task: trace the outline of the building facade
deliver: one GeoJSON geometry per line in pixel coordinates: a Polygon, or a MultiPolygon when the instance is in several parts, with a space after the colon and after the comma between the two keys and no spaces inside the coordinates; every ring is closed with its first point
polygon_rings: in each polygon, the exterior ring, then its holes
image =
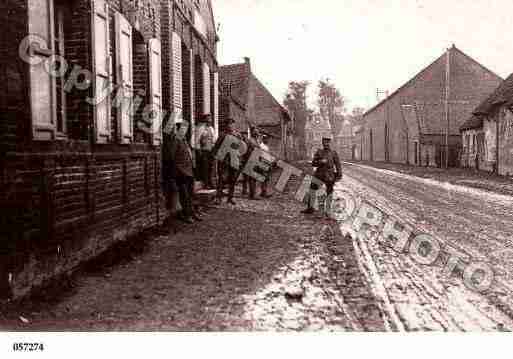
{"type": "Polygon", "coordinates": [[[250,59],[246,57],[244,63],[221,66],[220,71],[220,77],[222,92],[221,100],[220,127],[224,127],[225,123],[228,118],[235,120],[235,127],[240,132],[249,134],[249,130],[253,127],[259,128],[262,133],[268,136],[270,152],[280,158],[286,158],[291,151],[292,146],[291,139],[291,127],[292,119],[288,112],[272,95],[256,76],[252,72],[250,59]]]}
{"type": "Polygon", "coordinates": [[[492,171],[505,176],[513,176],[513,75],[510,75],[501,85],[475,109],[473,113],[473,117],[464,124],[461,129],[462,133],[462,138],[465,148],[463,159],[463,165],[491,172],[492,171]]]}
{"type": "Polygon", "coordinates": [[[114,244],[160,224],[166,215],[161,187],[161,166],[162,124],[165,117],[181,108],[185,118],[194,123],[194,113],[215,112],[216,90],[215,32],[210,1],[109,0],[7,0],[0,3],[0,20],[2,61],[0,101],[2,117],[0,135],[0,167],[2,174],[0,202],[2,227],[0,234],[0,296],[19,297],[53,277],[71,271],[82,262],[95,256],[114,244]]]}
{"type": "Polygon", "coordinates": [[[461,148],[460,126],[470,117],[473,110],[502,82],[501,78],[453,46],[453,47],[413,78],[384,100],[364,114],[366,126],[362,136],[362,152],[363,160],[374,161],[383,161],[428,166],[443,166],[447,155],[450,165],[458,167],[461,148]],[[446,140],[450,146],[446,149],[446,140]]]}

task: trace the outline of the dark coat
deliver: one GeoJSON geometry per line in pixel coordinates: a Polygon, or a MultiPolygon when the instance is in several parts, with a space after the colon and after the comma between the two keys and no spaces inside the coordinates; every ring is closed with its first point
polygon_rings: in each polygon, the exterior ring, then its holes
{"type": "Polygon", "coordinates": [[[319,149],[315,154],[313,159],[312,166],[316,167],[316,170],[314,174],[316,178],[326,183],[334,183],[342,177],[342,173],[341,164],[337,153],[331,149],[327,150],[323,149],[319,149]]]}

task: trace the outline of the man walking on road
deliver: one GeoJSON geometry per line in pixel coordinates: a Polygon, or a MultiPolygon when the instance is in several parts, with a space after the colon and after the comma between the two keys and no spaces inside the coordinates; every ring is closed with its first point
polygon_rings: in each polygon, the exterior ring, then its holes
{"type": "MultiPolygon", "coordinates": [[[[328,216],[331,209],[332,194],[334,190],[334,184],[342,178],[342,171],[340,161],[337,153],[330,148],[331,138],[325,137],[322,140],[323,148],[318,150],[315,154],[313,159],[312,166],[316,168],[314,175],[317,179],[321,180],[326,186],[326,196],[324,210],[325,215],[328,216]]],[[[319,186],[315,183],[312,183],[310,189],[310,193],[308,197],[308,207],[301,213],[308,214],[314,214],[314,206],[313,208],[315,192],[319,190],[319,186]]]]}

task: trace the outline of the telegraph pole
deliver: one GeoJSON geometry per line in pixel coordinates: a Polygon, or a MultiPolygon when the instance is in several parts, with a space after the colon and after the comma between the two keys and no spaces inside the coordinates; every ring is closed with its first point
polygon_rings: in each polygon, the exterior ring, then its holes
{"type": "Polygon", "coordinates": [[[445,113],[447,128],[446,127],[445,146],[445,168],[448,169],[449,165],[449,145],[450,123],[449,105],[450,91],[450,57],[451,49],[449,48],[446,53],[446,75],[445,82],[446,80],[445,96],[445,113]]]}

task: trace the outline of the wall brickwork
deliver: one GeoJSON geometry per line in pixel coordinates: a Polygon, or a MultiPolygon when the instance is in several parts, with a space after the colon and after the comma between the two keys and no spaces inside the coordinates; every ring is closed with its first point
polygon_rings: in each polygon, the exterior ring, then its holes
{"type": "MultiPolygon", "coordinates": [[[[7,91],[0,91],[2,111],[0,142],[0,179],[0,295],[4,297],[19,297],[56,276],[71,271],[84,261],[97,255],[118,241],[124,240],[160,223],[166,214],[161,189],[161,164],[160,147],[152,146],[150,136],[135,131],[135,143],[128,145],[118,144],[116,111],[112,111],[112,136],[109,144],[96,144],[93,135],[93,107],[84,101],[92,94],[92,89],[80,90],[74,89],[67,97],[68,115],[66,119],[68,126],[67,138],[57,141],[34,141],[31,137],[30,107],[27,98],[29,84],[27,64],[16,60],[19,43],[27,32],[26,0],[9,0],[0,4],[0,50],[5,66],[1,66],[0,81],[7,91]]],[[[160,0],[109,0],[110,16],[111,57],[115,60],[114,14],[120,11],[134,27],[134,89],[144,91],[148,90],[148,64],[145,46],[150,38],[160,37],[160,0]]],[[[77,65],[90,70],[92,65],[91,0],[71,0],[72,15],[66,22],[66,59],[71,67],[77,65]]],[[[115,85],[119,81],[112,70],[115,85]]],[[[145,96],[141,108],[149,101],[145,96]]],[[[117,65],[113,60],[112,69],[117,65]]]]}

